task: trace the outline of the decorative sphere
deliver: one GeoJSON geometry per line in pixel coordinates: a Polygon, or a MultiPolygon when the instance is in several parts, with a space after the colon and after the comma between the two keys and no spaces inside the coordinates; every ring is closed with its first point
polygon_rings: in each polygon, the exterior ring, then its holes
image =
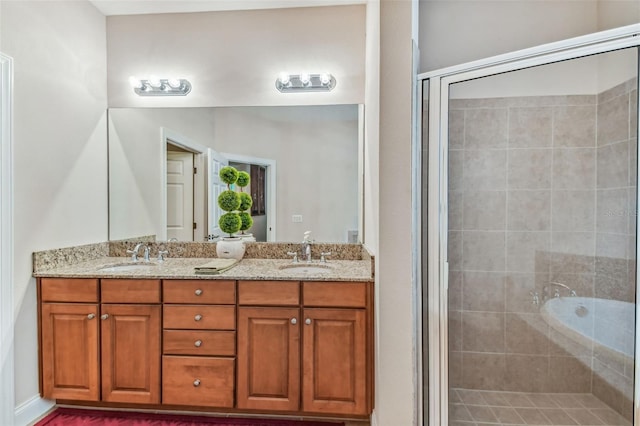
{"type": "Polygon", "coordinates": [[[219,175],[222,181],[227,184],[230,185],[236,183],[236,182],[238,178],[238,170],[231,166],[226,166],[220,169],[219,175]]]}
{"type": "Polygon", "coordinates": [[[219,226],[222,231],[226,233],[231,235],[239,231],[241,227],[241,221],[240,216],[236,213],[225,213],[220,217],[219,222],[219,226]]]}
{"type": "Polygon", "coordinates": [[[237,215],[239,215],[241,222],[240,230],[243,231],[248,230],[253,224],[253,220],[250,214],[246,212],[241,212],[237,215]]]}
{"type": "Polygon", "coordinates": [[[218,204],[221,209],[228,212],[235,211],[240,207],[241,201],[239,194],[237,192],[230,190],[226,190],[221,193],[218,197],[218,204]]]}
{"type": "Polygon", "coordinates": [[[245,187],[250,183],[250,174],[244,171],[238,171],[237,185],[244,188],[245,187]]]}
{"type": "Polygon", "coordinates": [[[252,198],[249,194],[245,193],[239,193],[240,203],[239,210],[244,211],[246,211],[250,209],[252,205],[252,198]]]}

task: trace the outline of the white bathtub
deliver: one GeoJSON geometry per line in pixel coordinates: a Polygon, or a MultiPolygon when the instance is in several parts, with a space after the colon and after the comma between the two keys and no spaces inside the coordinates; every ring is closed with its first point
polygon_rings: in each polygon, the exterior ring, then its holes
{"type": "Polygon", "coordinates": [[[555,329],[572,340],[598,353],[603,353],[619,362],[629,362],[634,356],[635,305],[631,303],[604,299],[581,297],[562,297],[551,299],[545,302],[541,309],[541,313],[544,319],[555,329]]]}

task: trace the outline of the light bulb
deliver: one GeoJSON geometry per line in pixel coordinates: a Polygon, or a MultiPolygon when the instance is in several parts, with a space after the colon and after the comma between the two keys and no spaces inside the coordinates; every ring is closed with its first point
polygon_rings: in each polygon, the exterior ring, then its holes
{"type": "Polygon", "coordinates": [[[141,89],[143,86],[141,80],[138,79],[134,76],[130,76],[129,78],[129,82],[132,87],[134,88],[141,89]]]}
{"type": "Polygon", "coordinates": [[[278,79],[282,85],[287,86],[290,82],[290,77],[288,73],[282,72],[281,74],[280,72],[278,79]]]}
{"type": "Polygon", "coordinates": [[[330,74],[326,73],[322,73],[320,76],[320,81],[322,85],[327,85],[330,83],[331,79],[331,78],[330,74]]]}
{"type": "Polygon", "coordinates": [[[168,79],[168,85],[172,88],[176,89],[180,87],[181,86],[181,82],[180,79],[175,78],[172,78],[168,79]]]}
{"type": "Polygon", "coordinates": [[[302,84],[305,85],[309,84],[310,80],[310,75],[307,73],[300,73],[299,78],[302,84]]]}
{"type": "Polygon", "coordinates": [[[150,86],[154,88],[159,88],[163,85],[162,84],[160,80],[157,76],[153,75],[151,75],[148,80],[150,86]]]}

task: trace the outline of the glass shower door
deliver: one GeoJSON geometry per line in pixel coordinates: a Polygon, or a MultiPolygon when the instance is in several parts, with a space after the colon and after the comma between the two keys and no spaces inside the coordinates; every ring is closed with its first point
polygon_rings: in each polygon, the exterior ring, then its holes
{"type": "Polygon", "coordinates": [[[532,424],[545,425],[600,424],[608,425],[633,424],[636,281],[638,49],[631,48],[451,84],[448,96],[448,151],[447,214],[449,424],[532,424]]]}

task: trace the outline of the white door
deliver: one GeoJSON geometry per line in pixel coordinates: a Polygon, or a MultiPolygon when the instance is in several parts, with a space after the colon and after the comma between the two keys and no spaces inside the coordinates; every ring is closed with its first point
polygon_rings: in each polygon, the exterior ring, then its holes
{"type": "Polygon", "coordinates": [[[167,151],[167,239],[175,238],[181,241],[193,241],[194,219],[194,204],[193,181],[194,161],[192,153],[184,152],[177,152],[167,151]]]}
{"type": "Polygon", "coordinates": [[[209,238],[212,239],[224,236],[218,224],[220,216],[225,213],[218,205],[217,200],[220,193],[227,189],[227,185],[221,181],[219,175],[220,169],[229,163],[228,159],[216,151],[209,149],[209,216],[208,220],[209,226],[209,238]]]}

